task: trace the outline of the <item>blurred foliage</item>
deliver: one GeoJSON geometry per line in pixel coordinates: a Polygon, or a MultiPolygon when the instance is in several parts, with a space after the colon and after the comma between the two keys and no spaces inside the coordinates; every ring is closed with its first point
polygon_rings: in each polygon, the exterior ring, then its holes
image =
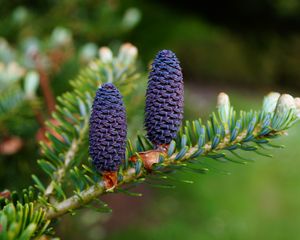
{"type": "MultiPolygon", "coordinates": [[[[44,124],[45,120],[49,119],[56,103],[55,97],[69,89],[69,79],[75,77],[81,67],[86,65],[98,56],[98,47],[97,42],[117,38],[132,30],[140,20],[140,12],[135,8],[121,8],[117,2],[109,1],[49,1],[41,2],[19,1],[13,2],[1,1],[0,48],[0,168],[8,171],[0,171],[0,188],[8,187],[21,188],[28,184],[31,173],[39,174],[34,163],[38,153],[35,149],[37,142],[44,139],[44,133],[47,128],[44,124]],[[18,175],[20,177],[12,182],[8,176],[18,175]],[[19,160],[24,156],[28,157],[28,161],[19,160]]],[[[115,50],[120,43],[115,43],[115,50]]]]}
{"type": "MultiPolygon", "coordinates": [[[[209,12],[204,13],[202,8],[192,3],[162,1],[167,3],[145,1],[136,3],[143,13],[143,17],[140,24],[132,34],[130,40],[135,43],[142,51],[142,56],[147,62],[151,57],[151,53],[163,48],[171,48],[177,53],[182,62],[186,80],[196,81],[204,83],[229,83],[249,86],[253,84],[262,86],[273,85],[279,85],[283,87],[299,87],[299,67],[300,62],[299,53],[299,30],[287,31],[300,21],[299,15],[291,13],[289,21],[280,23],[286,31],[282,33],[281,29],[276,29],[276,21],[280,21],[281,17],[273,11],[277,20],[272,22],[264,11],[265,8],[269,11],[277,6],[269,1],[248,1],[244,2],[228,1],[217,3],[206,1],[198,4],[207,8],[209,12]],[[269,9],[261,6],[269,3],[274,6],[269,9]],[[258,17],[265,14],[265,18],[258,17]],[[292,21],[296,16],[298,20],[292,21]],[[215,21],[214,16],[219,20],[215,21]]],[[[300,10],[295,10],[298,14],[300,10]]]]}
{"type": "Polygon", "coordinates": [[[49,0],[43,1],[15,1],[9,2],[1,0],[1,9],[2,23],[0,29],[1,35],[14,42],[23,38],[29,35],[33,35],[38,37],[42,37],[46,35],[58,26],[64,26],[72,31],[77,41],[82,44],[88,41],[105,41],[120,37],[133,28],[139,21],[141,16],[139,10],[135,8],[124,8],[118,0],[103,0],[99,1],[95,0],[76,0],[72,1],[66,0],[57,0],[53,1],[49,0]]]}
{"type": "MultiPolygon", "coordinates": [[[[42,39],[46,36],[57,26],[62,26],[70,30],[74,38],[76,48],[88,42],[92,42],[98,45],[109,44],[113,45],[119,41],[129,41],[134,43],[141,49],[144,62],[148,63],[152,57],[152,53],[163,48],[171,48],[178,53],[183,65],[186,77],[192,81],[211,82],[230,82],[236,84],[257,84],[299,87],[300,72],[298,67],[300,63],[299,57],[300,33],[297,27],[300,22],[299,12],[300,8],[298,1],[294,0],[284,1],[247,1],[239,3],[235,1],[226,1],[218,4],[218,9],[213,2],[200,2],[199,6],[178,1],[150,1],[92,0],[84,1],[80,0],[70,1],[65,0],[61,1],[35,1],[35,3],[28,1],[2,2],[2,23],[0,27],[0,34],[15,44],[30,36],[38,37],[42,39]]],[[[74,71],[76,67],[70,68],[74,71]]]]}

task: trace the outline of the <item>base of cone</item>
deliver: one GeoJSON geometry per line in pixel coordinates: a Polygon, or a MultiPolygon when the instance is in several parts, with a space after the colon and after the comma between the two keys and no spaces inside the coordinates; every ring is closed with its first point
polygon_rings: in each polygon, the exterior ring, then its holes
{"type": "Polygon", "coordinates": [[[168,148],[168,145],[161,145],[156,149],[138,153],[138,155],[133,155],[129,160],[133,162],[135,162],[139,159],[141,159],[144,165],[144,168],[148,170],[152,170],[152,165],[158,163],[159,161],[160,155],[161,155],[165,156],[167,152],[168,148]]]}
{"type": "Polygon", "coordinates": [[[105,188],[108,191],[113,189],[117,186],[118,180],[117,172],[103,172],[102,174],[104,182],[105,188]]]}

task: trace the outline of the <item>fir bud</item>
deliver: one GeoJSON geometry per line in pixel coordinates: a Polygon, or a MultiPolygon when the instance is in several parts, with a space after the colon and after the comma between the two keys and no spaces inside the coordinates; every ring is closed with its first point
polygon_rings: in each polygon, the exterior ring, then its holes
{"type": "Polygon", "coordinates": [[[53,31],[51,37],[50,42],[51,40],[52,45],[56,47],[64,47],[72,44],[73,40],[72,34],[71,31],[65,28],[61,27],[56,27],[53,31]]]}
{"type": "Polygon", "coordinates": [[[176,136],[182,122],[183,117],[184,97],[184,92],[183,77],[179,61],[174,53],[169,50],[162,50],[157,55],[152,64],[152,68],[150,73],[149,78],[146,96],[145,119],[145,127],[147,131],[147,136],[152,143],[157,146],[170,143],[176,136]]]}
{"type": "Polygon", "coordinates": [[[80,50],[80,60],[84,63],[88,63],[92,61],[97,56],[98,50],[98,46],[94,43],[90,43],[92,42],[85,44],[80,50]]]}
{"type": "Polygon", "coordinates": [[[93,104],[90,120],[89,141],[90,146],[89,150],[92,162],[96,169],[101,172],[113,172],[117,171],[122,161],[125,157],[127,128],[126,117],[126,113],[121,94],[115,86],[111,83],[107,83],[102,85],[97,91],[93,104]]]}
{"type": "Polygon", "coordinates": [[[288,113],[293,109],[296,110],[295,100],[294,99],[291,95],[287,94],[283,94],[279,97],[276,108],[275,113],[276,114],[280,116],[280,115],[284,115],[288,113]]]}
{"type": "Polygon", "coordinates": [[[113,58],[113,55],[111,50],[107,47],[101,47],[99,50],[99,56],[103,63],[107,63],[112,62],[113,58]]]}
{"type": "Polygon", "coordinates": [[[296,108],[296,113],[298,118],[300,118],[300,98],[299,97],[294,99],[296,108]]]}
{"type": "Polygon", "coordinates": [[[24,91],[27,98],[31,99],[35,97],[37,89],[39,84],[40,78],[38,73],[34,71],[31,71],[27,73],[24,81],[24,91]]]}
{"type": "Polygon", "coordinates": [[[222,92],[218,95],[217,102],[217,108],[218,108],[220,113],[220,117],[221,117],[223,122],[227,122],[230,116],[230,102],[229,97],[226,93],[222,92]]]}
{"type": "Polygon", "coordinates": [[[263,105],[262,110],[267,113],[270,113],[275,111],[278,100],[280,96],[280,94],[276,92],[271,92],[266,96],[265,97],[263,103],[263,105]]]}
{"type": "Polygon", "coordinates": [[[138,53],[138,51],[136,47],[129,43],[126,43],[122,45],[119,51],[118,59],[122,62],[126,64],[127,65],[132,64],[130,63],[134,62],[137,57],[138,53]]]}

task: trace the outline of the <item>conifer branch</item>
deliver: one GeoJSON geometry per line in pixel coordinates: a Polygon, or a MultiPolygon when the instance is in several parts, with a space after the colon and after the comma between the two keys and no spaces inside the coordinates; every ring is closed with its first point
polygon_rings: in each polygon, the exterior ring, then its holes
{"type": "MultiPolygon", "coordinates": [[[[189,160],[195,160],[204,157],[208,157],[216,159],[231,160],[223,151],[232,151],[238,148],[248,151],[256,151],[258,148],[248,143],[269,144],[269,139],[285,134],[287,129],[299,120],[296,115],[296,107],[290,102],[295,100],[286,95],[274,99],[272,94],[265,98],[263,109],[261,112],[255,114],[241,112],[241,117],[228,126],[224,127],[227,123],[232,122],[235,113],[229,104],[229,101],[220,101],[221,94],[220,93],[218,104],[220,119],[213,118],[200,132],[199,137],[195,143],[189,146],[186,136],[194,134],[192,132],[180,133],[177,142],[173,140],[168,149],[168,153],[153,150],[153,154],[149,151],[147,162],[141,157],[144,152],[138,152],[133,155],[140,159],[133,163],[127,168],[123,166],[124,170],[120,170],[118,174],[119,183],[115,187],[116,190],[125,184],[137,181],[145,178],[150,174],[156,174],[156,167],[161,172],[170,167],[175,166],[186,166],[186,164],[191,164],[189,160]],[[228,132],[224,136],[211,132],[207,127],[214,124],[216,128],[228,128],[228,132]],[[246,123],[236,134],[236,130],[241,122],[246,123]],[[205,132],[212,137],[204,141],[205,132]],[[150,166],[150,172],[146,162],[157,163],[150,166]],[[175,150],[175,145],[181,145],[179,149],[175,150]],[[247,118],[250,122],[246,124],[247,118]],[[251,114],[252,118],[248,119],[251,114]],[[216,126],[218,121],[219,126],[216,126]],[[144,166],[141,166],[141,161],[144,166]]],[[[65,200],[50,206],[46,211],[46,215],[47,219],[56,218],[85,205],[99,196],[113,191],[114,189],[106,189],[105,178],[90,186],[84,190],[65,200]]],[[[131,155],[125,162],[132,159],[131,155]]],[[[185,129],[189,123],[181,128],[185,129]]]]}

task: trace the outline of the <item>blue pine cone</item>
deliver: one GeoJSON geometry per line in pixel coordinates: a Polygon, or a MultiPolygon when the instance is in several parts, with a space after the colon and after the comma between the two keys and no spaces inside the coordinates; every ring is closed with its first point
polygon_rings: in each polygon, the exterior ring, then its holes
{"type": "Polygon", "coordinates": [[[184,97],[184,90],[182,70],[181,69],[180,64],[175,54],[169,50],[161,50],[157,55],[153,62],[151,71],[149,76],[148,85],[146,96],[145,119],[145,127],[147,131],[147,136],[152,143],[157,146],[170,143],[176,136],[182,122],[183,117],[184,97]]]}
{"type": "Polygon", "coordinates": [[[92,162],[96,169],[101,172],[113,172],[117,171],[122,162],[125,157],[127,128],[126,112],[121,95],[117,88],[111,83],[105,83],[97,90],[93,105],[90,119],[89,140],[89,152],[92,159],[92,162]]]}

